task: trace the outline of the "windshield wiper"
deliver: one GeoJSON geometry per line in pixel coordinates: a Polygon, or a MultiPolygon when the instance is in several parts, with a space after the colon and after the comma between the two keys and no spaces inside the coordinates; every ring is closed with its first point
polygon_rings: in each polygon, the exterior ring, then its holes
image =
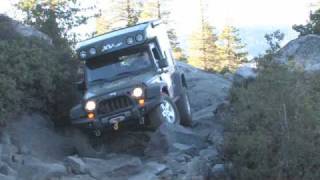
{"type": "Polygon", "coordinates": [[[105,82],[110,82],[110,80],[105,78],[99,78],[101,79],[97,79],[90,82],[90,83],[94,83],[105,82]]]}
{"type": "Polygon", "coordinates": [[[122,72],[116,75],[116,77],[120,77],[128,75],[134,75],[140,72],[129,71],[125,71],[127,72],[122,72]]]}

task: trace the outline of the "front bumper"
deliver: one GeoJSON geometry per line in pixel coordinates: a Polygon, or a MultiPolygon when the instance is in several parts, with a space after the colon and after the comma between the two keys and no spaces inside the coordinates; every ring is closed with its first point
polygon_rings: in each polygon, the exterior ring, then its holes
{"type": "Polygon", "coordinates": [[[80,128],[96,130],[97,129],[113,128],[115,124],[119,125],[120,127],[125,126],[136,125],[145,123],[144,122],[144,118],[148,113],[150,111],[159,104],[160,104],[161,100],[160,97],[158,98],[151,99],[147,99],[145,100],[145,104],[142,108],[138,103],[134,103],[132,107],[127,109],[124,109],[118,112],[113,112],[106,115],[99,115],[98,113],[94,119],[90,119],[86,116],[71,120],[71,123],[75,126],[80,128]]]}

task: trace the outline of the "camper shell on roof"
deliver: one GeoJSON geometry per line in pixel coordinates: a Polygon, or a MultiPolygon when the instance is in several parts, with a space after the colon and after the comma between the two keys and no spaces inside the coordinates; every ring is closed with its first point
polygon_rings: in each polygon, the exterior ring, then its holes
{"type": "Polygon", "coordinates": [[[170,45],[167,37],[162,36],[167,36],[166,32],[163,26],[159,20],[154,21],[150,21],[135,25],[135,26],[125,28],[106,33],[101,35],[81,42],[77,44],[76,49],[79,56],[81,60],[89,60],[92,58],[105,54],[143,44],[150,40],[157,39],[158,43],[161,43],[162,46],[166,48],[170,45]]]}

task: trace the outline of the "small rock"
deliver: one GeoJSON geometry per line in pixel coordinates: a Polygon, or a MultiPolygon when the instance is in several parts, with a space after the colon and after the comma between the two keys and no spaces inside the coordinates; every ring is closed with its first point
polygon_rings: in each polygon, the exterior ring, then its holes
{"type": "Polygon", "coordinates": [[[42,180],[46,179],[50,179],[57,178],[67,175],[67,170],[65,166],[61,164],[55,163],[49,163],[33,162],[29,162],[23,166],[21,166],[18,172],[18,177],[22,179],[42,180]]]}
{"type": "Polygon", "coordinates": [[[22,145],[19,149],[19,154],[22,154],[27,155],[31,154],[31,150],[29,149],[24,145],[22,145]]]}
{"type": "Polygon", "coordinates": [[[16,178],[12,176],[8,176],[0,174],[0,179],[3,180],[16,180],[16,178]]]}
{"type": "Polygon", "coordinates": [[[240,67],[237,70],[234,77],[234,83],[237,85],[241,85],[246,84],[251,81],[255,80],[257,76],[257,70],[256,63],[246,63],[248,64],[244,64],[240,67]]]}
{"type": "Polygon", "coordinates": [[[183,127],[179,125],[174,125],[162,124],[158,130],[152,135],[150,142],[145,152],[146,155],[151,156],[158,157],[166,154],[173,150],[178,150],[198,148],[200,149],[206,147],[206,145],[203,137],[199,136],[189,129],[183,127]]]}
{"type": "Polygon", "coordinates": [[[206,179],[208,176],[209,178],[210,170],[209,166],[206,161],[201,159],[198,157],[194,158],[188,164],[187,169],[186,180],[193,180],[193,177],[196,177],[202,179],[206,179]]]}
{"type": "Polygon", "coordinates": [[[197,150],[194,146],[187,145],[178,143],[174,143],[172,147],[173,147],[172,150],[173,151],[178,151],[184,153],[189,154],[194,156],[196,154],[197,150]]]}
{"type": "Polygon", "coordinates": [[[213,169],[212,167],[212,172],[223,172],[224,170],[224,164],[217,164],[215,165],[214,165],[213,169]]]}
{"type": "Polygon", "coordinates": [[[83,160],[78,157],[74,156],[68,156],[65,160],[65,164],[67,168],[71,170],[72,173],[77,174],[84,174],[88,172],[88,170],[85,163],[84,164],[83,160]]]}
{"type": "Polygon", "coordinates": [[[223,143],[223,139],[222,132],[216,130],[212,130],[207,137],[207,142],[213,145],[217,146],[221,146],[223,143]]]}
{"type": "Polygon", "coordinates": [[[0,159],[5,162],[10,163],[12,163],[15,159],[15,157],[14,157],[18,152],[18,148],[15,146],[11,144],[4,144],[0,145],[1,150],[0,159]]]}
{"type": "Polygon", "coordinates": [[[115,172],[128,173],[126,174],[122,174],[120,175],[126,176],[136,169],[137,169],[141,168],[142,164],[141,160],[139,158],[126,155],[118,155],[117,157],[107,160],[91,158],[83,158],[84,162],[85,162],[89,172],[94,178],[101,179],[107,175],[109,174],[109,175],[115,172]],[[128,168],[129,169],[131,170],[129,172],[128,168]]]}
{"type": "Polygon", "coordinates": [[[210,148],[202,150],[201,150],[199,154],[201,159],[203,159],[209,162],[213,162],[217,160],[218,158],[218,152],[214,147],[210,147],[210,148]]]}
{"type": "Polygon", "coordinates": [[[225,169],[225,165],[223,164],[217,164],[213,166],[211,170],[211,176],[216,179],[224,179],[226,176],[225,169]]]}
{"type": "Polygon", "coordinates": [[[60,179],[58,180],[97,180],[93,178],[89,175],[75,175],[77,176],[67,177],[63,177],[60,179]]]}
{"type": "Polygon", "coordinates": [[[129,178],[129,180],[152,180],[156,179],[157,176],[161,173],[167,169],[167,166],[162,164],[160,164],[156,162],[148,162],[145,167],[141,168],[144,170],[142,172],[129,178]]]}
{"type": "Polygon", "coordinates": [[[11,162],[17,164],[24,164],[25,162],[25,156],[20,154],[15,154],[11,156],[11,162]]]}
{"type": "Polygon", "coordinates": [[[11,139],[9,135],[6,131],[2,131],[4,132],[1,132],[0,136],[0,140],[1,144],[7,144],[5,145],[11,144],[11,139]]]}
{"type": "Polygon", "coordinates": [[[17,174],[17,172],[11,168],[11,167],[4,163],[3,162],[0,166],[0,174],[2,174],[8,176],[16,176],[17,174]]]}
{"type": "Polygon", "coordinates": [[[187,155],[185,154],[179,154],[181,155],[177,155],[175,158],[175,160],[181,163],[187,162],[188,160],[187,155]]]}

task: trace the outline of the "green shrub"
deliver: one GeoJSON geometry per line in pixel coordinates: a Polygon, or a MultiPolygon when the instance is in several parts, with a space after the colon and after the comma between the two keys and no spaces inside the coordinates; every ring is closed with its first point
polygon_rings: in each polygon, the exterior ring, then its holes
{"type": "Polygon", "coordinates": [[[48,114],[57,122],[62,122],[67,120],[68,112],[74,101],[75,97],[72,83],[74,79],[76,63],[73,59],[72,54],[70,50],[60,49],[54,47],[41,40],[21,38],[16,34],[15,39],[9,39],[11,40],[0,39],[0,110],[0,120],[3,121],[10,115],[24,111],[40,111],[48,114]]]}
{"type": "Polygon", "coordinates": [[[245,87],[234,87],[231,92],[231,104],[232,114],[230,118],[226,120],[225,139],[224,149],[226,160],[232,162],[231,174],[237,179],[253,180],[260,179],[320,179],[320,152],[320,73],[316,73],[312,74],[294,70],[287,66],[264,62],[264,67],[260,69],[260,73],[254,82],[245,87]]]}

